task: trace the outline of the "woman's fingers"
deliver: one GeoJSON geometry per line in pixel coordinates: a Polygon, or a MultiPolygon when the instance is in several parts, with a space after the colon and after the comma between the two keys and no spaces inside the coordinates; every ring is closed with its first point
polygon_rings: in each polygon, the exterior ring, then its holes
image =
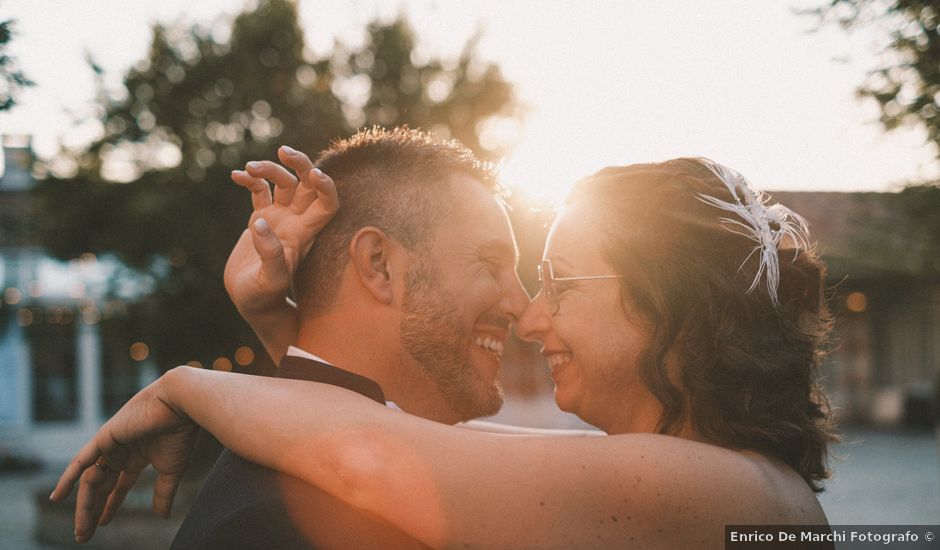
{"type": "Polygon", "coordinates": [[[251,223],[251,232],[252,242],[261,262],[261,282],[263,287],[270,291],[286,291],[290,283],[290,271],[282,244],[270,226],[262,217],[251,223]]]}
{"type": "Polygon", "coordinates": [[[103,510],[98,521],[98,526],[103,526],[110,523],[123,503],[131,488],[135,485],[140,473],[131,473],[124,470],[120,475],[114,488],[108,497],[103,510]]]}
{"type": "Polygon", "coordinates": [[[156,514],[163,518],[169,518],[172,510],[172,505],[179,485],[182,477],[182,474],[160,474],[155,482],[153,497],[153,509],[156,514]]]}
{"type": "Polygon", "coordinates": [[[54,490],[49,499],[54,502],[58,502],[64,500],[70,493],[75,484],[80,478],[85,470],[94,464],[101,456],[101,452],[98,447],[96,438],[90,441],[78,451],[60,477],[54,490]]]}
{"type": "MultiPolygon", "coordinates": [[[[318,169],[314,168],[311,172],[310,178],[314,181],[317,193],[317,205],[318,209],[317,218],[317,222],[323,221],[324,217],[326,222],[333,217],[338,210],[340,205],[335,184],[331,178],[318,169]]],[[[309,210],[304,215],[314,216],[309,210]]]]}
{"type": "Polygon", "coordinates": [[[91,538],[112,492],[127,461],[127,449],[118,446],[106,423],[93,438],[77,453],[61,476],[50,498],[54,502],[59,502],[67,497],[77,481],[78,485],[77,503],[75,513],[75,536],[77,542],[85,542],[91,538]]]}
{"type": "Polygon", "coordinates": [[[300,215],[307,211],[312,203],[318,198],[318,192],[314,180],[310,175],[313,171],[308,171],[299,184],[293,200],[291,204],[291,208],[294,213],[300,215]]]}
{"type": "Polygon", "coordinates": [[[111,522],[130,490],[136,483],[139,478],[141,473],[147,466],[150,462],[148,458],[139,453],[135,453],[129,460],[125,468],[121,471],[116,484],[114,488],[108,497],[103,512],[99,518],[98,525],[106,525],[111,522]]]}
{"type": "Polygon", "coordinates": [[[275,185],[274,196],[274,204],[285,206],[290,205],[297,186],[298,179],[285,168],[277,163],[266,161],[258,161],[254,162],[249,162],[246,166],[247,173],[252,177],[265,179],[275,185]]]}
{"type": "Polygon", "coordinates": [[[262,178],[252,177],[247,171],[236,170],[231,172],[231,178],[233,182],[247,189],[251,192],[252,205],[254,210],[260,210],[272,204],[272,196],[270,186],[268,182],[262,178]]]}
{"type": "Polygon", "coordinates": [[[299,184],[290,205],[292,210],[297,214],[303,213],[317,197],[317,191],[314,183],[310,178],[311,171],[314,167],[313,163],[306,154],[295,150],[287,146],[283,146],[278,149],[278,156],[281,161],[295,172],[299,179],[299,184]]]}
{"type": "Polygon", "coordinates": [[[99,458],[93,466],[85,470],[80,479],[75,512],[75,538],[78,543],[86,542],[92,538],[109,497],[117,482],[120,471],[120,465],[105,462],[103,458],[99,458]]]}

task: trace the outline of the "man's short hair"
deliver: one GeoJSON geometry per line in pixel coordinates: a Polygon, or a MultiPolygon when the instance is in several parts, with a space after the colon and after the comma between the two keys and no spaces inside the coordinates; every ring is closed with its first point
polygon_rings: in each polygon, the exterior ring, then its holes
{"type": "Polygon", "coordinates": [[[335,302],[344,268],[349,258],[348,247],[352,238],[362,227],[373,226],[392,236],[410,251],[420,251],[440,222],[453,212],[455,201],[451,183],[453,176],[462,174],[473,178],[497,195],[501,192],[492,169],[476,159],[471,151],[456,141],[442,141],[425,132],[406,128],[384,129],[376,127],[335,142],[317,158],[316,165],[335,182],[340,203],[336,216],[317,237],[309,254],[300,264],[294,284],[301,316],[308,317],[325,313],[335,302]]]}

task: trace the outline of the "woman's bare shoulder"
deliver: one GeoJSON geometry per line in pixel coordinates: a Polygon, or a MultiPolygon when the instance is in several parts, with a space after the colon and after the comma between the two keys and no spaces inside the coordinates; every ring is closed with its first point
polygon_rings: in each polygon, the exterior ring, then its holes
{"type": "Polygon", "coordinates": [[[533,532],[561,546],[584,546],[596,541],[599,547],[629,543],[648,548],[723,548],[724,526],[740,524],[825,524],[825,518],[812,491],[794,471],[763,456],[674,437],[650,434],[634,434],[587,438],[514,438],[480,433],[474,443],[475,454],[468,448],[463,456],[487,456],[488,469],[480,468],[480,476],[490,482],[469,493],[461,484],[461,499],[476,499],[467,510],[491,510],[487,523],[501,526],[500,541],[514,544],[524,539],[532,542],[533,532]],[[495,491],[506,508],[517,511],[509,517],[486,504],[493,502],[495,491]],[[539,529],[514,529],[516,525],[539,525],[539,529]],[[501,467],[493,468],[494,459],[501,467]]]}
{"type": "Polygon", "coordinates": [[[729,522],[760,524],[817,524],[827,522],[813,490],[793,469],[780,461],[755,452],[732,449],[676,437],[652,434],[611,435],[607,438],[611,446],[623,452],[628,463],[635,466],[635,476],[645,476],[648,482],[636,484],[646,495],[664,498],[678,511],[683,507],[687,514],[695,515],[696,510],[710,522],[720,519],[729,522]]]}

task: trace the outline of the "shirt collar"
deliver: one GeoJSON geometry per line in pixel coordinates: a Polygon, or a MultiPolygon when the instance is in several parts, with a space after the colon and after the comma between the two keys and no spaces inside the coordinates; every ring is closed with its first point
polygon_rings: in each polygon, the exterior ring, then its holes
{"type": "Polygon", "coordinates": [[[332,367],[336,367],[331,363],[314,354],[295,346],[289,346],[286,354],[287,356],[300,357],[316,361],[332,367]]]}
{"type": "Polygon", "coordinates": [[[315,355],[298,348],[291,346],[283,359],[276,372],[276,377],[311,381],[329,384],[353,391],[384,405],[389,405],[380,386],[374,381],[364,376],[334,366],[315,355]]]}

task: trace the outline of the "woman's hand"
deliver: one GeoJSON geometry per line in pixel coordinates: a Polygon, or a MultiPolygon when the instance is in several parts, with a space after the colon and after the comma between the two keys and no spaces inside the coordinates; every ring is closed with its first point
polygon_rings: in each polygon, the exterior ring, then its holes
{"type": "Polygon", "coordinates": [[[231,253],[224,272],[225,287],[240,313],[252,324],[253,318],[274,314],[283,314],[291,280],[298,266],[312,246],[317,235],[334,216],[339,206],[335,186],[330,178],[315,168],[306,155],[285,146],[277,150],[281,162],[295,172],[296,176],[280,165],[266,161],[248,163],[245,171],[232,171],[233,181],[251,191],[254,210],[249,225],[231,253]],[[268,182],[275,184],[273,196],[268,182]]]}
{"type": "Polygon", "coordinates": [[[198,426],[185,415],[173,407],[166,398],[165,387],[182,373],[174,369],[137,394],[120,409],[75,456],[60,478],[49,500],[57,502],[67,497],[75,483],[79,481],[75,519],[75,536],[77,542],[86,542],[92,537],[97,526],[108,524],[145,467],[151,463],[158,474],[154,489],[153,506],[154,512],[163,517],[169,516],[175,494],[182,476],[188,465],[198,426]]]}

